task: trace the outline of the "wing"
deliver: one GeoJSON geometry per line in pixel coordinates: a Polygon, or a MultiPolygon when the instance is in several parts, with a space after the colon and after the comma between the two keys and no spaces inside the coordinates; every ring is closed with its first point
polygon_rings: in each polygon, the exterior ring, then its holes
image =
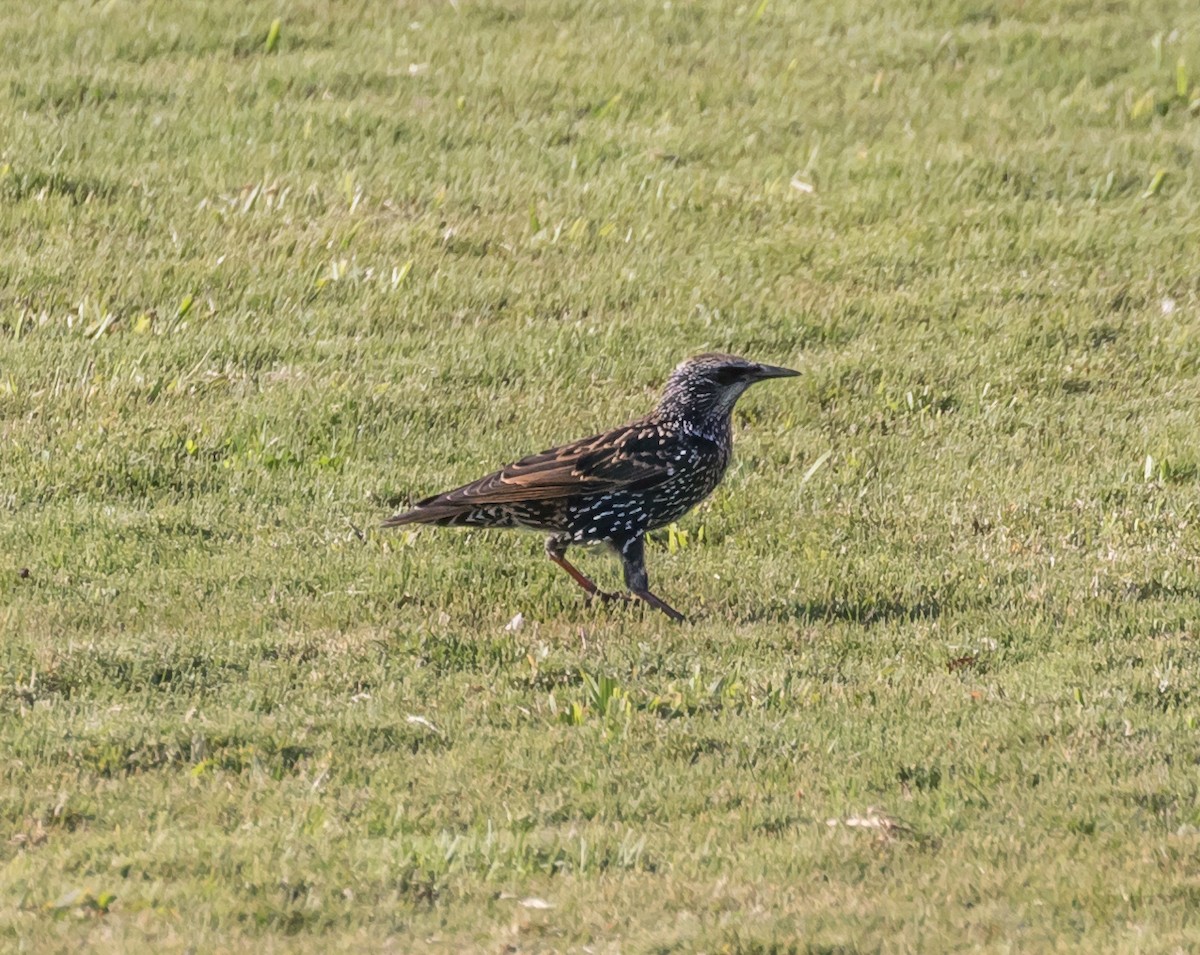
{"type": "Polygon", "coordinates": [[[480,506],[556,500],[582,495],[600,494],[618,490],[644,490],[663,483],[674,473],[671,442],[658,427],[642,421],[526,457],[473,482],[418,502],[412,510],[387,519],[385,526],[431,521],[447,517],[462,509],[480,506]]]}

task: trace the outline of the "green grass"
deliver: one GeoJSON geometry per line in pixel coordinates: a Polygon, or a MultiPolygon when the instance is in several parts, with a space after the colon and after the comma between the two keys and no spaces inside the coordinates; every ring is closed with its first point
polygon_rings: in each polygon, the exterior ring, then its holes
{"type": "MultiPolygon", "coordinates": [[[[9,0],[0,19],[0,782],[0,949],[28,951],[585,951],[600,952],[1185,951],[1200,948],[1200,447],[1200,13],[1193,2],[606,2],[591,0],[328,3],[9,0]],[[680,628],[658,615],[587,608],[530,536],[429,530],[389,534],[373,529],[394,508],[528,452],[644,413],[677,360],[713,348],[803,368],[805,377],[758,387],[739,405],[736,464],[716,495],[650,551],[651,583],[693,620],[680,628]]],[[[581,564],[611,586],[616,563],[598,553],[581,564]]]]}

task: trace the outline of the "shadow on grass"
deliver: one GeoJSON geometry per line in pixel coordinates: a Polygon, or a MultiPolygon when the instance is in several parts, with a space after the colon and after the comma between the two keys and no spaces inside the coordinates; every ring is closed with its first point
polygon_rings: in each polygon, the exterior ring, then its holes
{"type": "Polygon", "coordinates": [[[1200,601],[1200,587],[1185,585],[1165,584],[1158,580],[1151,579],[1147,581],[1126,583],[1121,588],[1120,596],[1125,599],[1131,599],[1138,602],[1149,601],[1200,601]]]}
{"type": "MultiPolygon", "coordinates": [[[[813,943],[782,943],[777,941],[745,938],[735,933],[729,939],[715,950],[722,952],[737,953],[737,955],[859,955],[863,952],[873,950],[850,945],[813,943]]],[[[650,949],[655,952],[663,952],[676,951],[675,946],[650,949]]]]}
{"type": "Polygon", "coordinates": [[[120,192],[120,187],[114,182],[97,177],[70,175],[60,171],[35,170],[21,173],[13,172],[0,180],[0,201],[15,203],[39,198],[59,196],[68,199],[73,206],[93,200],[110,201],[116,198],[120,192]]]}
{"type": "Polygon", "coordinates": [[[937,594],[917,594],[908,599],[878,595],[864,595],[860,597],[836,597],[801,600],[760,607],[738,615],[740,622],[786,622],[821,623],[844,622],[867,626],[872,626],[894,622],[932,621],[941,617],[945,604],[944,598],[937,594]]]}

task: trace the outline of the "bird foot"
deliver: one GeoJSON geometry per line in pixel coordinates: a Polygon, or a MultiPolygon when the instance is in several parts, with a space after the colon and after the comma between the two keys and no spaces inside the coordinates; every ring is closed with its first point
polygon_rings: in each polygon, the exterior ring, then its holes
{"type": "Polygon", "coordinates": [[[604,604],[619,603],[629,603],[633,601],[632,595],[625,593],[608,592],[597,590],[593,593],[588,594],[587,599],[589,603],[594,599],[599,601],[604,604]]]}
{"type": "Polygon", "coordinates": [[[586,599],[589,604],[595,599],[606,605],[614,603],[631,604],[641,601],[659,610],[675,622],[683,622],[687,619],[672,607],[650,592],[622,593],[616,593],[597,590],[588,594],[586,599]]]}

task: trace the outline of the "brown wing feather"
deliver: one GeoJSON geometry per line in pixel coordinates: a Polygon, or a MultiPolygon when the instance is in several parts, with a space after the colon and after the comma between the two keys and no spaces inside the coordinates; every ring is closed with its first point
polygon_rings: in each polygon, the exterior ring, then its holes
{"type": "Polygon", "coordinates": [[[655,486],[668,478],[667,468],[670,462],[661,449],[659,431],[639,422],[528,456],[473,482],[418,502],[413,509],[388,519],[384,526],[430,521],[449,516],[464,508],[534,501],[546,501],[581,495],[600,494],[619,489],[641,489],[655,486]]]}

